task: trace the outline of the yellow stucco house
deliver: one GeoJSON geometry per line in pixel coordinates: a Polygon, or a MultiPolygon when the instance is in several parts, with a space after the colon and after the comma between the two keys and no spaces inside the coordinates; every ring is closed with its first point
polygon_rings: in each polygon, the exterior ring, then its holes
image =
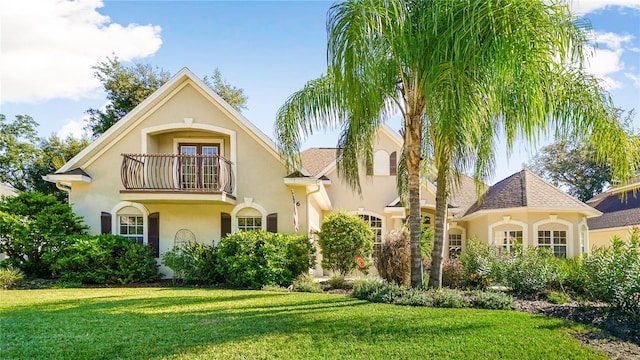
{"type": "Polygon", "coordinates": [[[591,245],[595,247],[610,246],[610,240],[613,236],[617,236],[621,239],[627,239],[629,233],[630,227],[640,227],[640,194],[637,193],[640,186],[640,179],[635,179],[635,181],[630,181],[628,185],[613,187],[587,201],[587,204],[602,212],[602,216],[588,219],[588,223],[590,234],[591,245]]]}
{"type": "MultiPolygon", "coordinates": [[[[244,229],[262,229],[275,232],[294,233],[294,202],[298,215],[299,232],[313,237],[326,215],[339,210],[359,215],[374,228],[379,243],[390,230],[401,228],[407,219],[407,210],[399,204],[395,177],[403,139],[386,125],[379,129],[373,151],[373,162],[361,169],[361,195],[354,191],[337,177],[335,148],[314,148],[302,152],[302,168],[290,173],[276,150],[274,143],[241,114],[232,108],[189,70],[185,68],[56,172],[45,178],[69,193],[69,200],[75,212],[83,217],[91,232],[119,234],[153,247],[156,256],[160,256],[186,237],[193,241],[212,244],[229,233],[244,229]]],[[[589,249],[588,218],[600,215],[599,211],[568,196],[525,169],[487,189],[482,202],[477,201],[476,187],[472,179],[464,176],[460,188],[454,189],[450,205],[445,257],[464,249],[469,238],[475,236],[481,241],[507,248],[519,241],[525,246],[549,246],[560,256],[575,256],[589,249]]],[[[435,187],[426,181],[421,190],[423,221],[427,226],[434,223],[435,187]]],[[[323,270],[318,265],[315,274],[324,275],[323,270]]]]}

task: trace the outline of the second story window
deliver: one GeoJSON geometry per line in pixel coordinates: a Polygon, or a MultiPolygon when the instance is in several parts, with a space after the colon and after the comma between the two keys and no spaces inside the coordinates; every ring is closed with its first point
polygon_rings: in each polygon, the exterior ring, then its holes
{"type": "Polygon", "coordinates": [[[218,180],[219,166],[219,145],[215,144],[180,144],[179,149],[180,155],[183,155],[180,160],[180,185],[182,189],[217,189],[219,186],[218,180]]]}

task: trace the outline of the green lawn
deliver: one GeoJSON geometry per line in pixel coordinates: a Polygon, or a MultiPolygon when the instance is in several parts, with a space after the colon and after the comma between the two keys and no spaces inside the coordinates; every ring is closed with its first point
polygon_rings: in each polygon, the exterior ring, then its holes
{"type": "Polygon", "coordinates": [[[59,289],[0,291],[0,359],[236,359],[425,359],[434,358],[457,359],[606,359],[604,355],[582,345],[569,335],[570,331],[582,329],[561,320],[509,311],[419,308],[370,303],[338,295],[197,289],[143,288],[117,288],[113,289],[59,289]]]}

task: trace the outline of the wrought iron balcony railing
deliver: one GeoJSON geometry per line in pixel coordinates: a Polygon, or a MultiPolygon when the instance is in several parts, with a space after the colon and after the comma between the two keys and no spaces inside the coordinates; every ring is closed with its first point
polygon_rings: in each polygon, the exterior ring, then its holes
{"type": "Polygon", "coordinates": [[[134,191],[174,191],[216,193],[221,192],[232,194],[234,190],[233,164],[228,160],[218,155],[194,155],[172,154],[122,154],[123,158],[121,169],[121,177],[124,189],[134,191]]]}

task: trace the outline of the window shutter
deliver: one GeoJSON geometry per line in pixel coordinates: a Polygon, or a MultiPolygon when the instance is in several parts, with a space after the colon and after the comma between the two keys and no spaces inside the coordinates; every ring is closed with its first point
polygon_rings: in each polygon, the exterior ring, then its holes
{"type": "Polygon", "coordinates": [[[225,212],[221,213],[221,238],[223,238],[227,235],[231,233],[231,215],[225,212]]]}
{"type": "Polygon", "coordinates": [[[268,214],[266,220],[267,218],[266,228],[268,232],[277,233],[277,213],[271,213],[273,214],[268,214]]]}
{"type": "Polygon", "coordinates": [[[397,158],[397,154],[395,151],[391,153],[389,159],[390,164],[388,165],[390,166],[389,170],[389,174],[392,175],[397,175],[397,161],[396,156],[397,158]]]}
{"type": "Polygon", "coordinates": [[[112,215],[108,212],[101,212],[101,234],[111,234],[112,232],[112,215]]]}
{"type": "Polygon", "coordinates": [[[160,234],[159,229],[159,213],[155,212],[148,216],[148,243],[152,248],[154,257],[159,257],[159,238],[160,234]]]}
{"type": "Polygon", "coordinates": [[[373,175],[373,160],[368,158],[366,161],[366,175],[373,175]]]}

